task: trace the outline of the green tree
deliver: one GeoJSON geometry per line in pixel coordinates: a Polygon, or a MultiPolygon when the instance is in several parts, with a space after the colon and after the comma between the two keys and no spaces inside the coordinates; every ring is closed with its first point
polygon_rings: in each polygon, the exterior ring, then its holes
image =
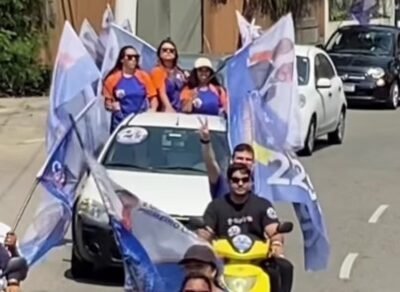
{"type": "Polygon", "coordinates": [[[49,70],[42,65],[39,60],[39,54],[46,36],[44,18],[45,0],[0,0],[0,96],[10,96],[37,95],[41,94],[47,89],[49,82],[49,70]]]}
{"type": "MultiPolygon", "coordinates": [[[[256,12],[260,12],[270,17],[272,21],[276,21],[286,14],[290,12],[292,13],[294,19],[303,14],[307,8],[307,5],[310,0],[243,0],[243,5],[242,9],[244,17],[249,20],[253,18],[256,12]]],[[[215,4],[227,4],[229,0],[210,0],[215,4]]]]}

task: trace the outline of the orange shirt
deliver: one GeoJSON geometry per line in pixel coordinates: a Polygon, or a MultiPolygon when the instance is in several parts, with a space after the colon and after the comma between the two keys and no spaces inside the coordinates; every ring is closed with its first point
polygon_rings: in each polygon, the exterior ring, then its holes
{"type": "MultiPolygon", "coordinates": [[[[107,110],[112,110],[113,103],[117,101],[114,91],[115,91],[116,87],[123,77],[122,71],[119,70],[115,72],[108,76],[104,82],[103,89],[103,94],[105,98],[105,106],[107,110]]],[[[147,98],[151,99],[157,96],[157,91],[153,83],[151,78],[148,73],[142,70],[137,69],[134,74],[138,81],[143,84],[146,90],[146,94],[147,98]]]]}

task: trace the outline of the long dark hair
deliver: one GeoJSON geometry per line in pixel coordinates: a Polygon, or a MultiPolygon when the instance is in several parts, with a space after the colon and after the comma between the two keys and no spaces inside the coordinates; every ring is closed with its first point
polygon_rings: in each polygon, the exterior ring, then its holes
{"type": "Polygon", "coordinates": [[[173,66],[177,68],[182,71],[180,68],[178,68],[178,62],[179,58],[178,49],[175,43],[169,37],[165,39],[161,41],[162,42],[158,45],[157,52],[158,62],[162,65],[164,65],[164,63],[162,59],[161,58],[161,50],[163,45],[165,44],[169,44],[175,48],[175,58],[172,62],[173,66]]]}
{"type": "MultiPolygon", "coordinates": [[[[199,80],[197,74],[197,69],[193,69],[190,73],[187,83],[187,85],[189,89],[193,89],[199,86],[199,80]]],[[[217,87],[222,87],[216,75],[215,71],[209,68],[209,69],[211,73],[210,77],[208,81],[211,84],[217,87]]]]}
{"type": "MultiPolygon", "coordinates": [[[[122,70],[122,64],[121,60],[125,57],[125,54],[126,50],[131,49],[135,50],[137,52],[136,48],[130,45],[129,45],[122,47],[119,52],[118,57],[115,64],[108,74],[106,76],[104,79],[105,80],[111,75],[116,72],[122,70]]],[[[139,66],[139,57],[137,60],[137,68],[141,68],[139,66]]]]}
{"type": "Polygon", "coordinates": [[[210,291],[214,290],[213,289],[213,286],[211,281],[207,276],[202,273],[198,272],[190,272],[185,278],[182,284],[180,291],[183,292],[186,285],[190,280],[195,280],[199,279],[205,281],[210,291]]]}

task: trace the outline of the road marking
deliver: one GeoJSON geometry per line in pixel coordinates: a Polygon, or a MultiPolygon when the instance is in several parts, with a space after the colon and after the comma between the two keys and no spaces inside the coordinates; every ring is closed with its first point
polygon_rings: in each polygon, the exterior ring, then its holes
{"type": "Polygon", "coordinates": [[[382,215],[386,210],[389,206],[390,205],[388,205],[382,204],[384,205],[380,205],[371,216],[368,221],[368,223],[372,223],[373,224],[377,223],[380,218],[382,215]]]}
{"type": "Polygon", "coordinates": [[[31,144],[44,142],[46,140],[43,138],[38,138],[34,139],[30,139],[22,141],[21,144],[31,144]]]}
{"type": "Polygon", "coordinates": [[[350,278],[351,271],[354,263],[359,254],[357,253],[349,253],[344,260],[340,269],[339,274],[339,279],[344,280],[349,280],[350,278]]]}

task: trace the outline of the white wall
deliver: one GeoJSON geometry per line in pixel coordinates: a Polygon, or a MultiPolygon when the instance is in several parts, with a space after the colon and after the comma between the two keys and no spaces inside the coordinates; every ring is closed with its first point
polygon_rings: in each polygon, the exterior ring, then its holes
{"type": "Polygon", "coordinates": [[[117,24],[120,24],[127,19],[129,19],[132,28],[133,34],[136,34],[137,18],[137,0],[116,0],[115,9],[115,16],[117,24]]]}
{"type": "MultiPolygon", "coordinates": [[[[334,33],[334,31],[340,27],[346,25],[355,24],[359,23],[355,20],[345,21],[338,22],[329,21],[329,0],[325,0],[325,34],[324,32],[325,38],[325,42],[327,42],[332,34],[334,33]]],[[[395,9],[394,10],[395,4],[395,0],[386,0],[387,7],[387,11],[391,14],[389,18],[385,18],[373,19],[371,20],[371,24],[375,24],[394,25],[395,9]]]]}

